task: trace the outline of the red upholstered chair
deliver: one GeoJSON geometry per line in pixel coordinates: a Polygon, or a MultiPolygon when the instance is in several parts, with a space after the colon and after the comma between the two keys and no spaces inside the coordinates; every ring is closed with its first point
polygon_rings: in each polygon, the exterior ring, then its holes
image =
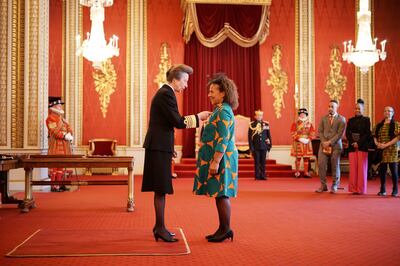
{"type": "MultiPolygon", "coordinates": [[[[94,157],[99,156],[101,157],[106,156],[116,156],[117,154],[116,148],[117,144],[117,140],[103,138],[105,139],[93,139],[89,140],[89,150],[87,155],[90,157],[94,157]]],[[[117,167],[112,169],[112,175],[116,175],[118,171],[117,167]]],[[[90,175],[92,174],[92,170],[91,169],[87,169],[86,175],[90,175]]]]}
{"type": "Polygon", "coordinates": [[[248,138],[248,133],[249,125],[251,121],[252,120],[248,117],[240,115],[236,115],[235,118],[235,143],[239,152],[239,156],[242,157],[250,157],[248,138]]]}

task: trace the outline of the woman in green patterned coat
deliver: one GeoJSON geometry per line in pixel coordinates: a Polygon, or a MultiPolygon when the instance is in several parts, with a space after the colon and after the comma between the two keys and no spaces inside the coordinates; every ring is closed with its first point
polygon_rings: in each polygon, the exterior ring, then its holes
{"type": "Polygon", "coordinates": [[[373,131],[374,141],[377,148],[382,150],[382,159],[379,170],[380,174],[381,187],[378,196],[386,196],[386,185],[385,187],[386,180],[387,166],[388,164],[391,172],[393,187],[391,196],[398,197],[398,151],[397,142],[399,141],[400,131],[400,123],[394,120],[394,109],[390,106],[386,106],[384,109],[384,113],[385,119],[380,122],[373,131]]]}
{"type": "Polygon", "coordinates": [[[209,91],[208,96],[214,109],[208,121],[204,126],[201,137],[200,146],[198,154],[197,169],[195,176],[193,192],[198,195],[206,195],[214,198],[215,196],[219,219],[219,228],[214,234],[206,236],[209,242],[221,242],[227,239],[233,240],[233,232],[230,227],[230,218],[231,214],[230,197],[237,197],[238,175],[238,152],[235,145],[234,116],[233,112],[238,106],[238,96],[236,84],[224,74],[216,74],[208,83],[207,87],[209,91]]]}

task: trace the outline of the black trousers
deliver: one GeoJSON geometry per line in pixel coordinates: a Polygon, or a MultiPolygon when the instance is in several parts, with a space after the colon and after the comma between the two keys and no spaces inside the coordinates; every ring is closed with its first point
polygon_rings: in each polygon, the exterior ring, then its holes
{"type": "Polygon", "coordinates": [[[255,179],[265,179],[266,171],[266,166],[265,168],[266,162],[266,154],[267,150],[255,150],[253,151],[253,155],[255,166],[255,179]]]}
{"type": "Polygon", "coordinates": [[[381,163],[379,170],[380,176],[380,181],[381,185],[380,192],[386,192],[386,180],[387,166],[388,164],[391,172],[393,187],[392,194],[398,194],[398,163],[396,162],[392,162],[394,163],[381,163]]]}

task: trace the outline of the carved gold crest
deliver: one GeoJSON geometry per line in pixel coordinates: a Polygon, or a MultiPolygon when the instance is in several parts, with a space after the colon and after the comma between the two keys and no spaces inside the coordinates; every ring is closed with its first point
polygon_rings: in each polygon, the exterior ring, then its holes
{"type": "Polygon", "coordinates": [[[164,42],[163,42],[160,49],[160,55],[159,72],[154,80],[155,84],[156,82],[159,88],[160,87],[165,83],[167,82],[166,75],[166,73],[171,66],[171,61],[169,53],[169,47],[168,43],[164,42]]]}
{"type": "Polygon", "coordinates": [[[340,101],[344,91],[346,90],[347,77],[341,75],[341,68],[342,64],[340,58],[341,58],[339,49],[336,45],[331,48],[331,53],[330,58],[331,62],[330,66],[330,70],[326,80],[325,92],[329,95],[330,99],[334,99],[340,101]]]}
{"type": "Polygon", "coordinates": [[[282,51],[280,45],[274,45],[273,48],[272,65],[274,66],[271,68],[267,68],[270,75],[269,79],[266,81],[269,86],[272,86],[272,93],[274,98],[275,98],[273,106],[274,106],[276,116],[278,119],[282,116],[281,113],[282,108],[285,108],[284,99],[283,97],[286,92],[287,94],[288,86],[288,78],[286,73],[281,69],[281,65],[282,51]]]}
{"type": "Polygon", "coordinates": [[[108,106],[110,102],[110,97],[115,91],[116,86],[117,82],[117,77],[115,69],[110,58],[102,63],[102,66],[100,70],[94,69],[93,74],[94,82],[96,91],[99,95],[99,99],[102,113],[104,118],[106,117],[108,106]]]}

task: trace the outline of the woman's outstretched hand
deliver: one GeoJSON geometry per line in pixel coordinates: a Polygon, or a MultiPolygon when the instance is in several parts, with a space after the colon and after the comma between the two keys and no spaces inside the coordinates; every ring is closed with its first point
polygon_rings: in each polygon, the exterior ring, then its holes
{"type": "Polygon", "coordinates": [[[203,111],[197,114],[197,115],[200,120],[203,121],[207,119],[208,119],[208,117],[213,113],[209,111],[203,111]]]}

